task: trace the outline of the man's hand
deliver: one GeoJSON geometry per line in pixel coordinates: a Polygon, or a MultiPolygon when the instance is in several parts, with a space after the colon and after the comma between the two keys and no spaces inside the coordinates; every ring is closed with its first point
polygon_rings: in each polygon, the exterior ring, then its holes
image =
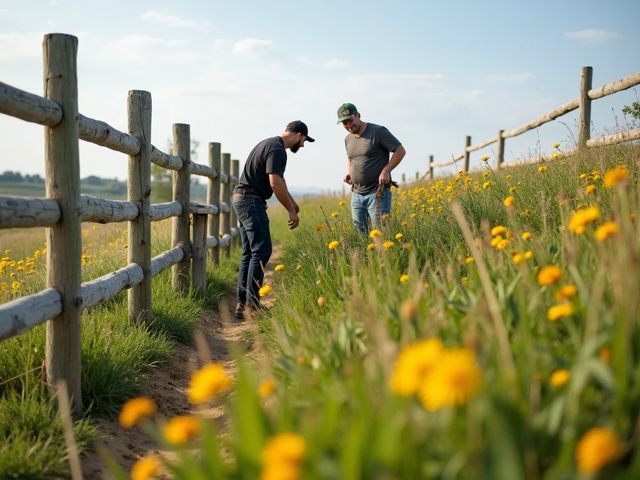
{"type": "Polygon", "coordinates": [[[350,185],[352,184],[351,177],[351,176],[348,172],[343,179],[343,182],[350,185]]]}
{"type": "Polygon", "coordinates": [[[380,172],[379,179],[378,179],[380,184],[384,184],[385,185],[389,184],[390,180],[391,180],[390,173],[384,169],[380,172]]]}
{"type": "Polygon", "coordinates": [[[289,211],[289,219],[288,223],[289,229],[295,229],[299,224],[299,218],[297,212],[293,211],[289,211]]]}

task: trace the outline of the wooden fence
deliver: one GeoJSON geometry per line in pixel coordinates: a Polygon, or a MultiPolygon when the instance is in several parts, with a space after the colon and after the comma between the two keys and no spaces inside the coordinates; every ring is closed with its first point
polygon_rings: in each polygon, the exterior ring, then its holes
{"type": "MultiPolygon", "coordinates": [[[[592,139],[590,138],[591,118],[591,101],[631,88],[640,84],[640,73],[636,73],[600,87],[592,89],[592,67],[587,66],[582,68],[580,84],[580,93],[578,97],[558,107],[552,111],[524,125],[509,131],[499,130],[497,134],[481,143],[475,145],[471,145],[471,136],[465,136],[463,152],[449,160],[435,163],[433,155],[429,155],[427,177],[434,179],[434,168],[452,165],[459,161],[464,160],[464,171],[468,173],[470,164],[470,154],[493,144],[497,144],[497,149],[495,163],[496,168],[500,168],[504,162],[505,140],[519,135],[534,129],[574,110],[579,109],[579,124],[578,149],[615,144],[640,139],[640,128],[632,129],[621,132],[592,139]]],[[[553,155],[536,157],[533,161],[541,161],[551,159],[553,155]]]]}
{"type": "Polygon", "coordinates": [[[122,290],[128,289],[128,314],[133,320],[149,322],[152,317],[151,281],[153,277],[172,266],[172,287],[180,293],[187,293],[191,286],[202,291],[205,287],[207,256],[215,266],[219,261],[221,248],[228,257],[232,242],[237,244],[237,220],[230,205],[231,190],[239,175],[239,161],[222,152],[220,143],[208,143],[209,165],[194,164],[190,159],[190,125],[173,124],[173,153],[168,155],[151,144],[151,94],[145,91],[130,91],[128,97],[128,133],[122,132],[103,122],[86,117],[78,112],[78,92],[76,62],[78,41],[75,36],[48,33],[43,40],[45,97],[29,93],[0,82],[0,112],[45,126],[46,198],[0,196],[0,228],[47,227],[47,278],[45,290],[0,305],[0,341],[23,333],[46,321],[46,380],[50,387],[62,380],[68,386],[74,412],[81,412],[80,312],[112,298],[122,290]],[[79,138],[128,155],[128,200],[123,202],[80,195],[79,138]],[[107,222],[128,222],[128,250],[127,267],[81,284],[81,222],[107,222]],[[173,170],[173,202],[151,204],[151,163],[173,170]],[[151,222],[173,217],[172,248],[151,259],[151,222]],[[190,178],[192,174],[209,178],[206,205],[190,202],[190,178]]]}

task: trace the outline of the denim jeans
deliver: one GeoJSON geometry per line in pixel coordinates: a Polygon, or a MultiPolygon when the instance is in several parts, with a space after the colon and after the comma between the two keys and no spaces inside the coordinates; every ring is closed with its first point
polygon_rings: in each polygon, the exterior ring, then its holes
{"type": "Polygon", "coordinates": [[[236,295],[238,304],[256,306],[260,303],[258,291],[262,285],[264,277],[264,267],[267,263],[272,253],[269,220],[266,210],[266,201],[259,195],[233,192],[232,204],[240,224],[240,232],[242,243],[242,251],[239,269],[239,274],[236,295]]]}
{"type": "Polygon", "coordinates": [[[370,223],[375,227],[381,226],[381,215],[390,214],[391,210],[391,190],[386,187],[383,191],[382,197],[378,200],[380,205],[376,205],[376,193],[366,194],[360,194],[353,192],[351,199],[352,220],[355,228],[364,233],[368,232],[370,223]]]}

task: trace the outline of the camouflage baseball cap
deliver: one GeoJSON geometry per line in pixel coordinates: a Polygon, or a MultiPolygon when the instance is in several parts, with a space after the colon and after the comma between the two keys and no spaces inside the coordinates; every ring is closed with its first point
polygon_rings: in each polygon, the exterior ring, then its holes
{"type": "Polygon", "coordinates": [[[337,123],[340,123],[346,120],[350,120],[350,119],[354,118],[355,114],[358,113],[357,108],[351,103],[344,103],[338,108],[337,113],[338,119],[337,123]]]}

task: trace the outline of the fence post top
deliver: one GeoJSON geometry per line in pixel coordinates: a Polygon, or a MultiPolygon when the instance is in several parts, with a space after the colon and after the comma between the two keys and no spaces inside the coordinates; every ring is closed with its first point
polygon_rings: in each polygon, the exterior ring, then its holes
{"type": "Polygon", "coordinates": [[[68,34],[60,33],[48,33],[44,35],[45,40],[47,38],[58,39],[62,40],[62,39],[75,42],[77,45],[78,39],[76,36],[68,34]]]}

